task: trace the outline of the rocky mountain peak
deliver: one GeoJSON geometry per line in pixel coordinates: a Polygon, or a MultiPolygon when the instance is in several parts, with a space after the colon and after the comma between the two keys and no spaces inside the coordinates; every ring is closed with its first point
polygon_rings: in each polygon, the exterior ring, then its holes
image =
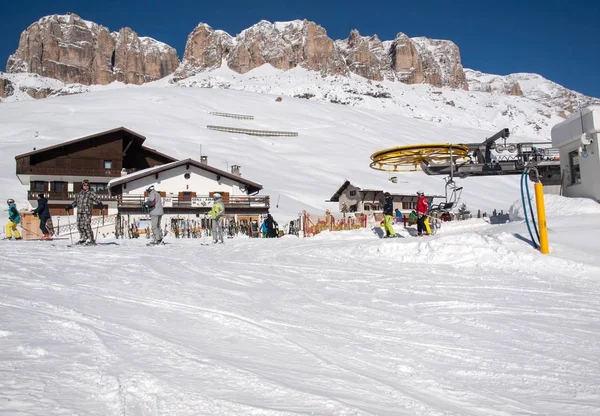
{"type": "Polygon", "coordinates": [[[105,84],[116,81],[139,84],[161,78],[175,71],[180,63],[175,49],[151,38],[140,38],[131,28],[124,28],[117,32],[110,33],[106,27],[84,20],[76,14],[46,16],[29,26],[21,35],[17,51],[9,57],[6,69],[8,73],[30,72],[69,83],[89,84],[105,84]]]}

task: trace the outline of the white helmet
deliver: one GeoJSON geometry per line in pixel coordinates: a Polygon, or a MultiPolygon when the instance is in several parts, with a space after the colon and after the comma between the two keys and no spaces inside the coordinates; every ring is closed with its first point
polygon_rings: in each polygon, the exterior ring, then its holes
{"type": "Polygon", "coordinates": [[[214,193],[213,198],[214,196],[215,201],[217,199],[221,199],[221,194],[219,193],[214,193]]]}
{"type": "Polygon", "coordinates": [[[420,191],[417,191],[417,195],[424,195],[424,192],[422,190],[418,190],[420,191]]]}

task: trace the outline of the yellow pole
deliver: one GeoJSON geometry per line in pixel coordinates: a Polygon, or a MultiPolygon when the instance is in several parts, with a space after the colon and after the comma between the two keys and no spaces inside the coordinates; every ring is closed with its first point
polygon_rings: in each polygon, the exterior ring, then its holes
{"type": "Polygon", "coordinates": [[[547,231],[546,216],[545,211],[543,191],[543,185],[538,182],[534,184],[535,191],[537,211],[539,228],[540,236],[540,252],[543,254],[548,254],[549,252],[548,236],[547,231]]]}

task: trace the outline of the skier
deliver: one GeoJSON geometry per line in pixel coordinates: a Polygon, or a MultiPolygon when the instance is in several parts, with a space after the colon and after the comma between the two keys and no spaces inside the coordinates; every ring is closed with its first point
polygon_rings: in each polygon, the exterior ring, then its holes
{"type": "Polygon", "coordinates": [[[418,196],[417,207],[417,216],[418,214],[417,226],[418,236],[422,236],[424,231],[426,236],[429,234],[428,225],[426,222],[429,209],[429,205],[423,191],[420,190],[416,192],[418,196]]]}
{"type": "Polygon", "coordinates": [[[225,208],[222,202],[222,196],[218,193],[213,194],[214,202],[213,206],[209,212],[209,214],[212,220],[212,230],[213,244],[219,243],[224,243],[223,235],[223,231],[222,218],[225,213],[225,208]]]}
{"type": "Polygon", "coordinates": [[[383,210],[384,216],[384,226],[385,234],[384,238],[395,237],[395,232],[392,226],[393,217],[394,215],[393,202],[393,198],[389,192],[384,192],[385,201],[383,210]]]}
{"type": "Polygon", "coordinates": [[[279,236],[277,236],[277,232],[276,230],[278,225],[273,218],[269,212],[264,222],[265,226],[267,230],[267,238],[275,238],[279,236]]]}
{"type": "Polygon", "coordinates": [[[163,235],[161,225],[161,220],[164,213],[161,196],[155,189],[153,184],[146,189],[147,197],[144,203],[144,206],[149,213],[151,220],[151,224],[153,237],[153,241],[148,245],[154,245],[162,243],[163,235]]]}
{"type": "Polygon", "coordinates": [[[9,221],[6,227],[6,238],[11,239],[13,233],[16,241],[22,239],[22,238],[17,228],[17,224],[19,224],[21,219],[20,214],[16,207],[14,199],[8,199],[7,201],[8,207],[9,221]]]}
{"type": "Polygon", "coordinates": [[[82,190],[76,195],[75,199],[71,204],[67,205],[65,209],[67,213],[75,207],[77,207],[77,227],[80,234],[80,240],[75,244],[82,245],[95,245],[95,240],[91,224],[93,203],[97,203],[98,207],[102,210],[104,206],[100,199],[94,191],[90,190],[89,182],[87,179],[82,182],[82,190]]]}
{"type": "Polygon", "coordinates": [[[33,215],[38,217],[40,221],[40,229],[42,232],[42,239],[50,239],[50,232],[46,224],[49,221],[51,221],[51,217],[50,212],[48,206],[48,202],[43,193],[39,193],[37,196],[38,204],[37,208],[31,211],[33,215]]]}
{"type": "Polygon", "coordinates": [[[260,228],[259,228],[263,239],[268,237],[268,230],[266,224],[266,220],[263,220],[261,223],[260,228]]]}

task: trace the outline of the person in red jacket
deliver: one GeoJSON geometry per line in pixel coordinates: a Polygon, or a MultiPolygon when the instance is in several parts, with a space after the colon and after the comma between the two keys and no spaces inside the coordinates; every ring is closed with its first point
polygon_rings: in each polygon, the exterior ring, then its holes
{"type": "Polygon", "coordinates": [[[418,236],[422,236],[424,231],[428,235],[426,224],[425,223],[429,209],[429,205],[423,191],[420,190],[416,192],[418,196],[417,207],[417,216],[418,214],[417,226],[418,236]]]}

